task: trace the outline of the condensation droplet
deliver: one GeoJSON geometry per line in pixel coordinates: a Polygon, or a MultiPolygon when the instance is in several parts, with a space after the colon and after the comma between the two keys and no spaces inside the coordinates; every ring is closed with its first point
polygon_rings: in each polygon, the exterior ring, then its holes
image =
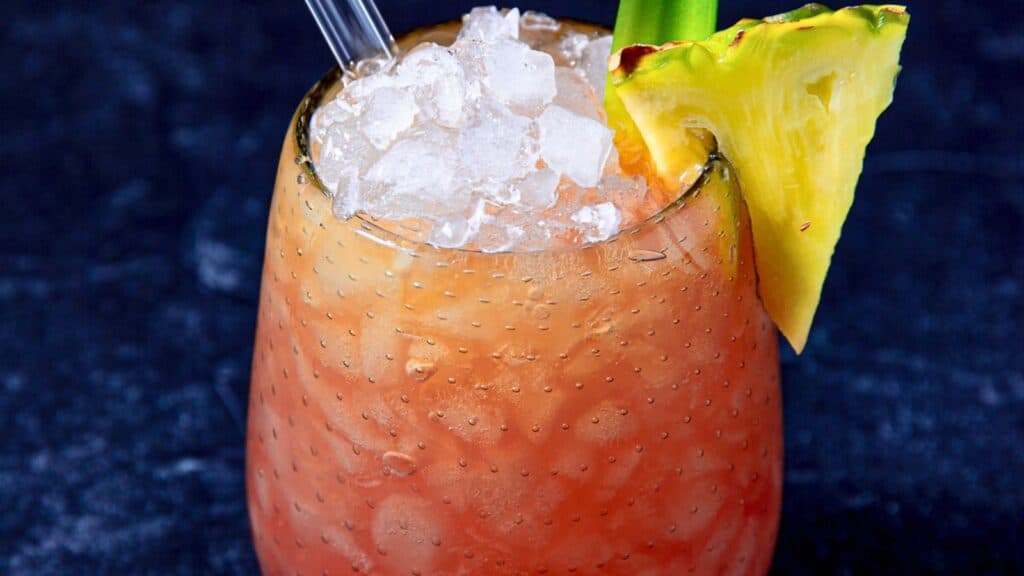
{"type": "Polygon", "coordinates": [[[417,358],[410,358],[406,364],[406,372],[409,378],[418,382],[424,382],[434,375],[437,371],[436,365],[429,360],[417,358]]]}
{"type": "Polygon", "coordinates": [[[631,260],[635,262],[643,262],[660,260],[666,258],[665,253],[651,250],[634,249],[629,252],[628,257],[631,260]]]}

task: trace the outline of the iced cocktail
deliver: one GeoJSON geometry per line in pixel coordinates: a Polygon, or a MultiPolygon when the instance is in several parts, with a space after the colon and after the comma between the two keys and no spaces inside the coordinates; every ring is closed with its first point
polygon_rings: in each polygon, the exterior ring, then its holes
{"type": "Polygon", "coordinates": [[[605,67],[610,44],[601,30],[535,15],[476,10],[459,37],[458,24],[422,30],[402,40],[407,59],[366,77],[329,75],[309,93],[292,121],[282,153],[269,223],[249,410],[247,488],[256,548],[264,574],[766,574],[779,520],[782,474],[781,400],[776,330],[759,297],[751,221],[734,167],[712,152],[671,186],[653,167],[614,150],[601,104],[605,67]],[[522,84],[490,66],[499,58],[504,67],[521,57],[524,74],[551,74],[550,82],[522,84]]]}

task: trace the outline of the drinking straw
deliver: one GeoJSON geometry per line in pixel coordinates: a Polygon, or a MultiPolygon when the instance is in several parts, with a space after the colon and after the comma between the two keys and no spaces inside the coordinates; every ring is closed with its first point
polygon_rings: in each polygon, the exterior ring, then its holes
{"type": "Polygon", "coordinates": [[[336,59],[343,70],[352,71],[356,63],[369,58],[382,56],[391,60],[397,53],[397,45],[373,0],[306,0],[306,3],[336,59]]]}

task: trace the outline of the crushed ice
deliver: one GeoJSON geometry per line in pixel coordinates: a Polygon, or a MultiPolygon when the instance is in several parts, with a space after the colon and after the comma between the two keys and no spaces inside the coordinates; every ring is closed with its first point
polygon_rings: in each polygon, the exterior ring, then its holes
{"type": "Polygon", "coordinates": [[[385,220],[417,219],[427,226],[424,239],[438,246],[452,248],[471,246],[487,252],[546,249],[554,236],[597,242],[618,233],[623,217],[620,201],[635,202],[647,192],[642,178],[622,177],[602,104],[611,37],[561,32],[559,24],[543,14],[475,7],[465,18],[458,39],[450,48],[426,42],[406,54],[398,64],[348,82],[337,98],[323,106],[314,117],[312,136],[319,149],[317,174],[334,195],[333,209],[343,219],[360,212],[385,220]]]}

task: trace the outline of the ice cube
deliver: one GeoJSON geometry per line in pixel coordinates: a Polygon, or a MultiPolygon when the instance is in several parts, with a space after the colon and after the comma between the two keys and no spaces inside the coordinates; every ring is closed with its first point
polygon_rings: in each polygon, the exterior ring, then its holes
{"type": "Polygon", "coordinates": [[[562,39],[559,43],[557,50],[562,59],[571,65],[575,65],[581,57],[584,49],[590,42],[590,37],[584,34],[574,32],[566,35],[562,39]]]}
{"type": "Polygon", "coordinates": [[[472,39],[490,43],[500,39],[508,38],[519,39],[519,24],[520,14],[518,9],[514,8],[503,14],[493,6],[473,8],[463,19],[463,26],[458,39],[472,39]]]}
{"type": "Polygon", "coordinates": [[[400,140],[368,170],[365,179],[368,190],[363,191],[363,204],[360,208],[377,217],[396,219],[414,217],[438,217],[465,210],[470,201],[470,196],[455,189],[454,184],[457,163],[455,144],[439,130],[413,138],[400,140]]]}
{"type": "Polygon", "coordinates": [[[558,42],[561,25],[557,20],[545,14],[532,11],[525,11],[520,18],[520,33],[519,40],[532,48],[542,50],[551,53],[547,48],[558,42]]]}
{"type": "MultiPolygon", "coordinates": [[[[484,105],[470,126],[464,129],[459,139],[459,156],[466,175],[474,185],[484,192],[494,194],[502,194],[508,187],[509,180],[522,176],[534,167],[537,159],[536,144],[529,135],[532,125],[531,119],[512,113],[499,105],[484,105]]],[[[507,198],[502,201],[507,203],[513,199],[507,198]]]]}
{"type": "Polygon", "coordinates": [[[585,187],[597,186],[612,147],[612,131],[600,122],[573,113],[559,106],[548,106],[538,120],[541,156],[550,168],[567,176],[579,185],[585,187]]]}
{"type": "Polygon", "coordinates": [[[484,56],[485,83],[490,92],[502,102],[517,111],[532,112],[550,102],[556,94],[555,67],[552,57],[545,53],[533,50],[521,43],[510,41],[503,41],[491,47],[488,53],[484,56]]]}
{"type": "Polygon", "coordinates": [[[524,234],[524,229],[521,227],[496,218],[482,224],[475,241],[476,246],[480,251],[490,253],[507,252],[513,249],[524,234]]]}
{"type": "Polygon", "coordinates": [[[559,66],[556,70],[556,78],[557,94],[553,103],[580,115],[604,122],[603,108],[590,84],[582,73],[575,69],[559,66]]]}
{"type": "Polygon", "coordinates": [[[467,241],[471,236],[471,232],[468,220],[460,215],[453,215],[439,220],[433,225],[430,237],[430,243],[441,248],[457,248],[465,245],[467,241]]]}
{"type": "Polygon", "coordinates": [[[484,195],[491,201],[501,205],[518,205],[521,200],[521,193],[518,187],[511,183],[507,183],[502,186],[496,188],[492,191],[489,191],[484,195]]]}
{"type": "Polygon", "coordinates": [[[450,49],[436,44],[424,44],[406,55],[397,72],[401,84],[412,90],[416,96],[417,103],[426,116],[443,126],[454,128],[461,127],[465,114],[467,95],[467,81],[461,65],[450,49]]]}
{"type": "Polygon", "coordinates": [[[362,104],[375,92],[380,89],[387,87],[398,87],[399,83],[396,77],[386,74],[381,73],[364,76],[359,77],[346,83],[342,96],[345,98],[359,110],[362,104]]]}
{"type": "Polygon", "coordinates": [[[343,121],[335,122],[327,128],[316,167],[318,177],[330,191],[334,191],[341,180],[361,174],[376,157],[377,153],[371,144],[357,128],[356,118],[348,118],[343,121]]]}
{"type": "Polygon", "coordinates": [[[434,223],[429,239],[430,243],[443,248],[457,248],[464,247],[476,237],[483,221],[486,217],[485,209],[486,205],[484,201],[478,201],[472,212],[468,214],[464,213],[450,215],[439,219],[434,223]]]}
{"type": "Polygon", "coordinates": [[[342,179],[336,184],[332,200],[332,211],[336,217],[343,219],[348,219],[361,209],[361,201],[360,197],[361,183],[361,178],[356,174],[350,172],[343,175],[342,179]]]}
{"type": "Polygon", "coordinates": [[[414,96],[406,91],[391,87],[385,87],[373,92],[369,98],[360,118],[360,129],[370,142],[379,150],[384,150],[393,142],[398,135],[413,125],[419,110],[414,96]]]}
{"type": "Polygon", "coordinates": [[[608,60],[611,54],[612,36],[604,36],[590,42],[583,48],[579,62],[579,67],[584,73],[596,93],[599,102],[603,102],[608,71],[608,60]]]}
{"type": "Polygon", "coordinates": [[[618,232],[621,220],[621,213],[611,201],[591,206],[584,206],[572,215],[572,219],[579,227],[585,239],[589,242],[597,242],[605,240],[618,232]]]}
{"type": "Polygon", "coordinates": [[[557,190],[560,180],[560,175],[552,170],[545,168],[531,173],[514,185],[518,192],[519,201],[522,205],[532,208],[547,208],[555,204],[557,197],[557,190]]]}
{"type": "Polygon", "coordinates": [[[355,110],[349,103],[342,99],[338,98],[331,101],[317,109],[313,117],[311,125],[311,136],[316,143],[322,143],[326,137],[328,129],[335,124],[347,121],[355,116],[355,110]]]}
{"type": "Polygon", "coordinates": [[[519,23],[521,29],[532,31],[547,31],[551,32],[558,31],[561,27],[560,23],[549,15],[542,13],[529,10],[522,14],[519,23]]]}
{"type": "Polygon", "coordinates": [[[599,188],[600,196],[603,200],[611,202],[622,212],[624,216],[620,226],[626,226],[636,223],[634,218],[641,217],[651,214],[647,196],[648,191],[645,178],[641,176],[624,177],[620,175],[607,175],[603,178],[599,188]]]}
{"type": "Polygon", "coordinates": [[[413,83],[428,82],[439,72],[456,67],[458,63],[449,48],[444,47],[434,43],[425,43],[417,46],[403,56],[396,69],[396,76],[405,83],[413,83]]]}

